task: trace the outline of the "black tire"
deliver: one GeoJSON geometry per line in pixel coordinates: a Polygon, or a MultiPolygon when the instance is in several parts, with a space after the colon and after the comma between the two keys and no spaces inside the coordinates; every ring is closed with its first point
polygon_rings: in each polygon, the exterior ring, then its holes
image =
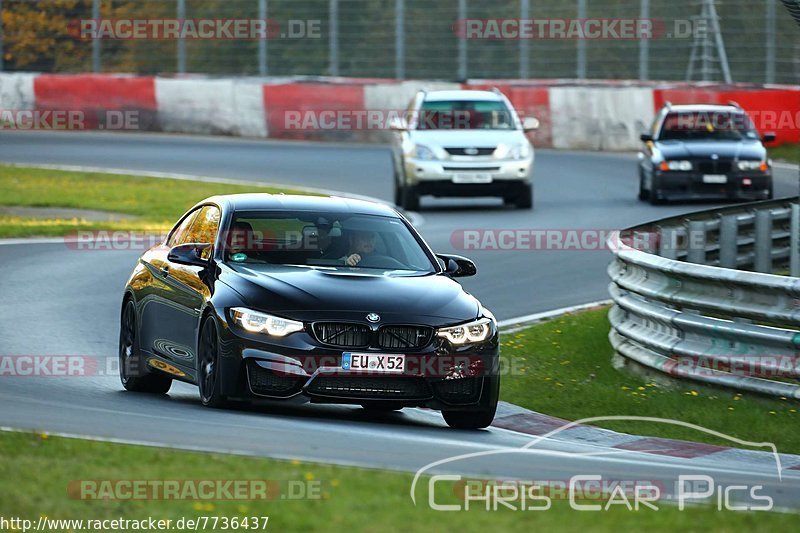
{"type": "Polygon", "coordinates": [[[659,198],[659,194],[657,189],[652,189],[649,193],[648,199],[651,205],[660,205],[664,203],[664,201],[663,200],[659,198]]]}
{"type": "Polygon", "coordinates": [[[644,187],[644,181],[643,177],[640,176],[640,180],[639,189],[638,199],[641,201],[646,201],[650,199],[650,192],[646,189],[644,187]]]}
{"type": "Polygon", "coordinates": [[[393,167],[394,191],[394,201],[395,205],[399,207],[403,207],[403,181],[400,176],[396,167],[393,167]]]}
{"type": "Polygon", "coordinates": [[[215,408],[223,408],[228,406],[229,402],[227,398],[221,394],[222,375],[220,375],[218,330],[213,316],[209,316],[203,321],[198,344],[197,369],[197,378],[201,402],[205,406],[215,408]]]}
{"type": "Polygon", "coordinates": [[[774,198],[774,187],[773,182],[774,181],[770,180],[768,194],[767,199],[770,200],[774,198]]]}
{"type": "Polygon", "coordinates": [[[394,190],[394,202],[396,206],[401,207],[403,206],[403,195],[402,188],[399,182],[395,181],[394,190]]]}
{"type": "Polygon", "coordinates": [[[522,192],[513,202],[517,209],[532,209],[534,197],[533,188],[532,184],[528,184],[523,187],[522,192]]]}
{"type": "Polygon", "coordinates": [[[128,300],[123,307],[120,324],[119,353],[119,366],[120,380],[124,388],[129,391],[156,394],[166,394],[171,387],[172,379],[167,376],[156,371],[149,370],[141,357],[136,322],[135,306],[132,300],[128,300]]]}
{"type": "Polygon", "coordinates": [[[532,185],[527,185],[522,188],[518,194],[504,195],[503,200],[504,205],[515,207],[517,209],[531,209],[533,206],[533,189],[532,185]]]}
{"type": "Polygon", "coordinates": [[[418,211],[420,207],[420,196],[417,190],[416,186],[411,186],[406,184],[400,187],[401,201],[400,207],[407,211],[418,211]]]}
{"type": "Polygon", "coordinates": [[[480,404],[472,410],[453,411],[443,410],[442,415],[445,421],[451,428],[458,429],[482,429],[490,426],[495,416],[498,402],[500,379],[499,376],[487,377],[484,381],[480,404]]]}
{"type": "Polygon", "coordinates": [[[399,411],[404,408],[402,405],[390,402],[383,402],[379,403],[366,403],[361,405],[364,410],[371,414],[381,414],[399,411]]]}

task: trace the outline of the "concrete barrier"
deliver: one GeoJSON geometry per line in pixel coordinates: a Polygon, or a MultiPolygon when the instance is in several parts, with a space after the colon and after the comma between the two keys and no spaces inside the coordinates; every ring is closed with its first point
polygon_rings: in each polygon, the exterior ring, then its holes
{"type": "Polygon", "coordinates": [[[540,120],[541,129],[532,136],[535,146],[568,149],[609,150],[636,150],[640,148],[639,134],[648,128],[657,111],[667,100],[676,103],[725,103],[734,99],[752,116],[761,132],[775,131],[779,143],[800,141],[800,87],[663,83],[644,84],[624,81],[580,82],[565,80],[475,80],[466,83],[335,78],[243,78],[215,79],[192,77],[178,79],[111,75],[60,75],[25,73],[0,73],[0,110],[80,109],[88,114],[84,128],[104,128],[104,111],[136,111],[139,115],[137,129],[147,130],[292,139],[340,140],[379,142],[387,140],[387,116],[400,114],[419,89],[484,89],[496,87],[506,94],[522,116],[534,116],[540,120]],[[347,116],[370,112],[382,119],[365,127],[346,122],[347,116]]]}

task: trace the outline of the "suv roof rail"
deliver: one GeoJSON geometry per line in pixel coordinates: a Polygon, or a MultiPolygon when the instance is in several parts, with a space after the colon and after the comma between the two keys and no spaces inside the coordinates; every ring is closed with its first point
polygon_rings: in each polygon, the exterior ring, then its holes
{"type": "Polygon", "coordinates": [[[735,107],[739,109],[741,109],[741,107],[739,103],[733,100],[728,101],[728,103],[729,105],[735,107]]]}

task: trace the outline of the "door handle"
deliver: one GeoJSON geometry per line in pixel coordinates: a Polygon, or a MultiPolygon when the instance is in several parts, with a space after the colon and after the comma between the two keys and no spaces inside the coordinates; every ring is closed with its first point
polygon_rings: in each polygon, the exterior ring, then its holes
{"type": "Polygon", "coordinates": [[[161,267],[160,271],[163,276],[168,276],[169,274],[169,266],[165,266],[167,265],[161,267]]]}

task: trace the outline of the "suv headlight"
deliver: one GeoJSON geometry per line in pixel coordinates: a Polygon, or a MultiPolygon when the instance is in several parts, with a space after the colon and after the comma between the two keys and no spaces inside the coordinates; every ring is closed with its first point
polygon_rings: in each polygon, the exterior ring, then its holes
{"type": "Polygon", "coordinates": [[[738,169],[741,171],[759,171],[766,172],[769,168],[767,161],[755,160],[747,160],[743,161],[738,161],[738,169]]]}
{"type": "Polygon", "coordinates": [[[453,344],[460,345],[485,341],[490,336],[492,328],[491,329],[492,320],[489,318],[482,318],[475,321],[453,327],[441,328],[437,329],[437,336],[447,339],[453,344]]]}
{"type": "Polygon", "coordinates": [[[517,145],[506,145],[502,144],[497,147],[494,153],[494,157],[497,159],[512,159],[517,160],[524,159],[530,156],[531,151],[529,143],[522,143],[517,145]]]}
{"type": "Polygon", "coordinates": [[[522,143],[522,144],[512,147],[510,154],[513,159],[524,159],[529,156],[531,151],[529,143],[522,143]]]}
{"type": "Polygon", "coordinates": [[[276,337],[283,337],[290,334],[304,329],[303,323],[296,321],[267,314],[258,312],[245,308],[232,308],[231,312],[234,322],[247,331],[255,333],[261,333],[276,337]]]}
{"type": "Polygon", "coordinates": [[[414,146],[411,156],[422,160],[436,160],[437,158],[433,150],[426,146],[418,144],[414,146]]]}
{"type": "Polygon", "coordinates": [[[686,160],[674,160],[672,161],[663,161],[660,165],[660,169],[663,171],[690,171],[694,168],[691,162],[686,160]]]}

